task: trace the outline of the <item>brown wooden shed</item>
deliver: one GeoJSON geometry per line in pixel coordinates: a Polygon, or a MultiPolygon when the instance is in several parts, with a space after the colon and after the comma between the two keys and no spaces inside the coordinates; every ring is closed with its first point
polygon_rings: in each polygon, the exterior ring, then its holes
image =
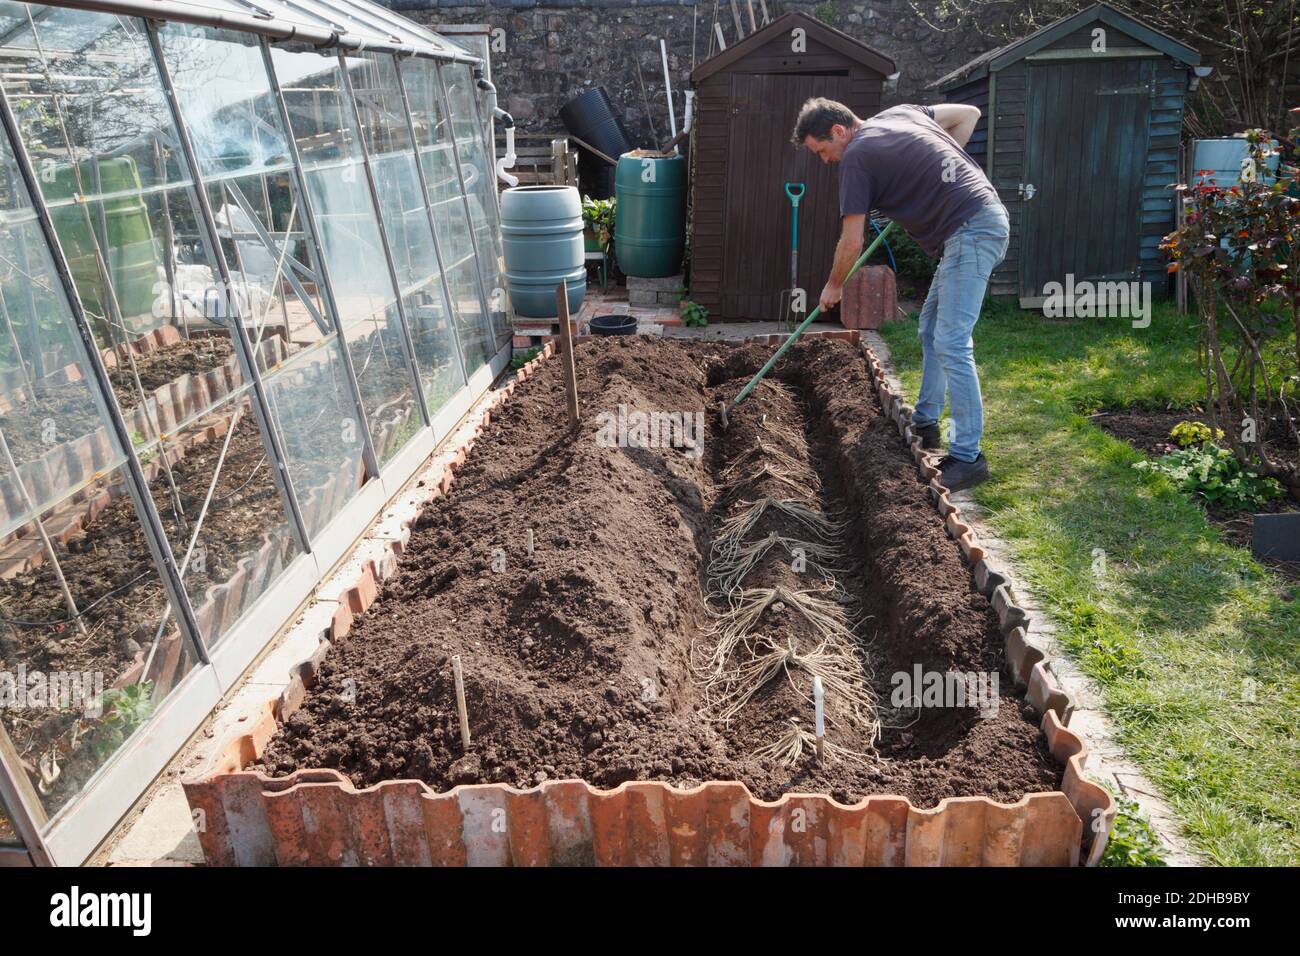
{"type": "Polygon", "coordinates": [[[878,112],[885,79],[895,72],[895,61],[849,35],[798,12],[791,12],[699,65],[690,76],[698,97],[694,131],[693,226],[690,259],[690,297],[709,310],[711,319],[776,319],[790,281],[791,205],[784,188],[786,182],[804,182],[806,190],[799,207],[799,286],[808,293],[808,308],[812,308],[830,270],[839,230],[838,172],[789,140],[799,108],[808,97],[823,96],[843,102],[863,119],[878,112]]]}

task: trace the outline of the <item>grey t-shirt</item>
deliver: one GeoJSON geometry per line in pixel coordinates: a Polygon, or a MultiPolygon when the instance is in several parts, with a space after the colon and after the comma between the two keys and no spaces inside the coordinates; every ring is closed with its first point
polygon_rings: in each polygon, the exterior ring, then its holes
{"type": "Polygon", "coordinates": [[[839,192],[841,215],[869,214],[873,208],[896,222],[929,253],[937,256],[947,238],[985,206],[1000,203],[996,191],[982,170],[935,120],[931,107],[904,103],[886,110],[869,119],[856,131],[841,160],[839,192]]]}

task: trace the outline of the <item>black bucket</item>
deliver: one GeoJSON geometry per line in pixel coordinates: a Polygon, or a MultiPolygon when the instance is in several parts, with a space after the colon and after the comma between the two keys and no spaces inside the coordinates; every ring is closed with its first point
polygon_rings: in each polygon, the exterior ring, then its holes
{"type": "Polygon", "coordinates": [[[589,322],[590,334],[606,336],[618,336],[635,335],[637,328],[637,319],[634,315],[626,314],[608,314],[595,316],[589,322]]]}
{"type": "Polygon", "coordinates": [[[604,87],[596,87],[579,95],[562,107],[559,112],[560,118],[567,130],[616,161],[624,153],[630,151],[633,147],[630,137],[615,109],[604,87]]]}

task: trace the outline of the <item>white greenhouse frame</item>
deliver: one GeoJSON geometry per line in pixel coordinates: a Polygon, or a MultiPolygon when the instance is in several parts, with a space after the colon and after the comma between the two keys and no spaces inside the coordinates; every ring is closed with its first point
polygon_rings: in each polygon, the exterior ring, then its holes
{"type": "Polygon", "coordinates": [[[25,746],[0,700],[0,865],[77,865],[85,861],[382,511],[510,362],[510,328],[502,285],[494,153],[483,61],[450,41],[368,0],[58,0],[49,4],[0,2],[0,313],[0,482],[0,580],[57,579],[67,617],[0,600],[0,672],[13,665],[18,633],[93,634],[93,608],[103,602],[159,602],[147,633],[137,626],[137,675],[116,687],[142,689],[149,706],[115,738],[97,737],[99,725],[74,719],[69,734],[25,746]],[[76,505],[89,523],[113,502],[129,502],[148,552],[146,572],[89,602],[63,571],[73,541],[59,517],[76,505]],[[167,420],[134,369],[139,342],[164,343],[165,334],[203,342],[225,334],[231,351],[226,390],[167,420]],[[206,516],[256,479],[278,510],[264,516],[263,545],[199,592],[189,571],[206,516]],[[72,445],[96,447],[93,473],[48,479],[47,452],[20,428],[36,417],[53,383],[83,387],[95,410],[72,445]],[[124,146],[98,151],[97,108],[123,109],[156,119],[124,146]],[[260,460],[233,493],[214,495],[239,424],[260,460]],[[113,741],[56,805],[48,795],[81,741],[82,751],[113,741]],[[206,54],[218,77],[222,51],[248,58],[225,94],[193,82],[206,54]],[[162,87],[105,84],[97,65],[120,56],[162,87]],[[355,442],[301,422],[318,404],[359,425],[355,442]],[[172,470],[220,449],[212,474],[179,488],[172,470]],[[256,138],[228,147],[213,130],[238,109],[256,138]],[[129,360],[141,403],[122,409],[112,372],[129,360]],[[148,321],[128,310],[150,278],[163,284],[148,321]],[[126,263],[128,230],[148,233],[144,266],[126,263]],[[181,295],[177,270],[206,277],[200,301],[181,295]],[[174,659],[158,700],[151,670],[169,653],[174,659]],[[244,256],[274,263],[267,290],[244,256]],[[64,140],[52,147],[34,128],[58,123],[64,140]],[[103,171],[132,177],[128,188],[104,186],[103,171]],[[267,299],[264,308],[230,292],[242,285],[267,299]],[[38,553],[27,562],[4,560],[5,548],[38,553]],[[156,169],[140,163],[127,150],[152,150],[156,169]],[[151,224],[149,203],[161,204],[161,239],[151,224]],[[43,337],[51,328],[65,340],[51,349],[43,337]],[[42,43],[68,44],[51,59],[42,43]]]}

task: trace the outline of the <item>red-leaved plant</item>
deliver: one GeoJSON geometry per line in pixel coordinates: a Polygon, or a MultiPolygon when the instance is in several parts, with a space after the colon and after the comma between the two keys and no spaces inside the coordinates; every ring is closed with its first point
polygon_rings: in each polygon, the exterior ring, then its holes
{"type": "Polygon", "coordinates": [[[1210,171],[1197,171],[1195,183],[1175,186],[1185,214],[1179,229],[1165,237],[1160,247],[1169,254],[1169,272],[1183,270],[1196,297],[1203,337],[1202,364],[1210,425],[1223,429],[1226,442],[1242,465],[1257,474],[1278,480],[1294,498],[1300,499],[1300,459],[1295,452],[1278,452],[1279,439],[1288,431],[1295,445],[1300,445],[1300,431],[1292,409],[1300,405],[1300,207],[1296,168],[1281,162],[1273,138],[1263,130],[1248,132],[1249,159],[1241,181],[1223,185],[1208,178],[1210,171]]]}

